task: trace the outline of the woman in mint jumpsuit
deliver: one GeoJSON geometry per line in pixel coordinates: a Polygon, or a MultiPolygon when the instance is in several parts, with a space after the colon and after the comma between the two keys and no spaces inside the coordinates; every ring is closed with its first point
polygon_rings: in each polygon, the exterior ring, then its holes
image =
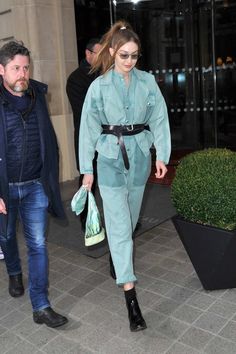
{"type": "Polygon", "coordinates": [[[163,178],[167,171],[166,166],[169,160],[170,152],[170,132],[166,104],[153,75],[135,68],[140,52],[140,43],[137,34],[133,32],[129,24],[123,21],[119,21],[104,35],[101,50],[93,67],[94,70],[100,70],[101,74],[91,85],[86,96],[82,113],[79,141],[80,172],[84,174],[83,183],[90,191],[93,181],[93,168],[92,162],[96,151],[98,152],[97,167],[98,183],[103,203],[106,230],[110,250],[115,270],[117,284],[123,286],[127,305],[131,331],[138,331],[146,328],[146,323],[141,313],[136,296],[134,285],[137,279],[134,273],[133,264],[133,244],[132,235],[138,220],[145,186],[151,170],[151,158],[150,149],[153,143],[156,149],[156,178],[163,178]]]}

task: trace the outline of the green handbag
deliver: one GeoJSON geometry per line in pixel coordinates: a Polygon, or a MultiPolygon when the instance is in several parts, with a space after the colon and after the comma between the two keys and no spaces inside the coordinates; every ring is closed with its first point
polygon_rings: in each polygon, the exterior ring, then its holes
{"type": "Polygon", "coordinates": [[[86,220],[85,241],[85,246],[91,246],[97,244],[105,239],[105,231],[102,227],[100,214],[96,204],[96,202],[92,192],[88,191],[83,185],[74,196],[71,202],[72,211],[79,215],[84,209],[87,197],[88,197],[88,211],[86,220]]]}

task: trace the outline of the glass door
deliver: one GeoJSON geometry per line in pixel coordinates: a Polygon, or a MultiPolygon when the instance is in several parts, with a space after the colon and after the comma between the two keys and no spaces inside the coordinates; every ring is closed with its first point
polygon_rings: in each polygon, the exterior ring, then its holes
{"type": "Polygon", "coordinates": [[[236,125],[234,92],[235,86],[235,38],[236,1],[225,1],[158,0],[154,1],[146,0],[140,1],[120,0],[112,1],[113,21],[124,18],[130,22],[140,37],[142,45],[142,59],[140,63],[140,68],[150,72],[154,75],[166,100],[169,112],[173,150],[194,150],[210,146],[223,146],[236,148],[236,142],[234,130],[236,125]],[[222,63],[219,61],[222,56],[222,63]]]}
{"type": "Polygon", "coordinates": [[[214,74],[216,78],[216,107],[217,116],[216,120],[217,142],[219,147],[223,147],[225,146],[236,150],[236,1],[225,0],[223,1],[215,1],[214,7],[215,21],[214,25],[215,35],[215,53],[214,57],[215,63],[215,70],[214,74]]]}

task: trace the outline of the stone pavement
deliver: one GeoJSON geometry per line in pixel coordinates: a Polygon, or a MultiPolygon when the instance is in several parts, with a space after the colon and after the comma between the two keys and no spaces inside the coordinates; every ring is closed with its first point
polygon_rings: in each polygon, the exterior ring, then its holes
{"type": "MultiPolygon", "coordinates": [[[[190,354],[202,353],[213,354],[236,354],[236,289],[208,292],[203,289],[170,220],[139,236],[135,241],[135,267],[138,278],[137,291],[139,302],[148,327],[145,331],[134,333],[129,332],[127,313],[123,293],[114,283],[109,274],[108,255],[95,259],[79,254],[74,251],[49,243],[50,275],[50,298],[54,309],[68,316],[70,323],[58,329],[50,329],[44,325],[38,325],[33,322],[27,290],[24,296],[16,299],[10,297],[8,293],[8,278],[5,271],[4,261],[0,261],[0,354],[22,354],[45,353],[52,354],[79,353],[124,354],[141,353],[190,354]]],[[[24,282],[27,287],[27,273],[26,248],[20,234],[19,243],[24,273],[24,282]]],[[[66,237],[69,237],[70,231],[68,227],[66,237]]]]}

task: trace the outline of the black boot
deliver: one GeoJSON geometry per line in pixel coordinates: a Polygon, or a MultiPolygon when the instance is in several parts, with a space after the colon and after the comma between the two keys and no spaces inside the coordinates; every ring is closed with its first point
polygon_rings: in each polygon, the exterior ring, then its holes
{"type": "Polygon", "coordinates": [[[110,267],[110,274],[113,279],[116,280],[116,275],[115,271],[114,266],[111,255],[110,255],[109,259],[110,267]]]}
{"type": "Polygon", "coordinates": [[[24,293],[24,288],[22,278],[22,273],[15,275],[10,275],[9,278],[9,294],[13,297],[19,297],[23,295],[24,293]]]}
{"type": "Polygon", "coordinates": [[[130,323],[130,329],[133,333],[134,332],[146,329],[147,327],[146,323],[142,315],[135,293],[135,289],[133,287],[133,289],[126,291],[125,292],[126,303],[128,311],[128,315],[130,323]]]}

